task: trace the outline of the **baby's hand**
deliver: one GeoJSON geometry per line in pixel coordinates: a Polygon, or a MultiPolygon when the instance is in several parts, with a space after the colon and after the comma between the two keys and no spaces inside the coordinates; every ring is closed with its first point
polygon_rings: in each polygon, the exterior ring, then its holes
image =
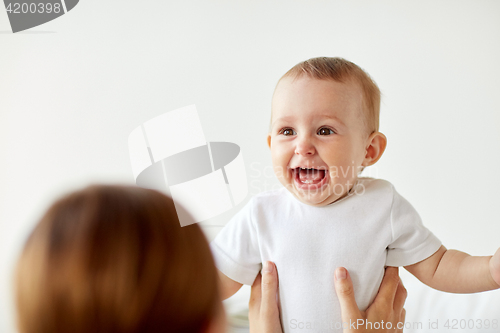
{"type": "Polygon", "coordinates": [[[494,280],[500,288],[500,248],[499,248],[490,260],[489,265],[491,274],[494,280]]]}

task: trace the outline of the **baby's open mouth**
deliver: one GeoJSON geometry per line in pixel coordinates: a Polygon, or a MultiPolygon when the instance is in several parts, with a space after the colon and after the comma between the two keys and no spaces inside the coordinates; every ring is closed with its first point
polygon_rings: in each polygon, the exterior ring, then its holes
{"type": "Polygon", "coordinates": [[[294,169],[294,174],[297,181],[303,184],[318,184],[322,181],[326,174],[326,170],[322,170],[311,168],[301,168],[299,167],[294,169]]]}

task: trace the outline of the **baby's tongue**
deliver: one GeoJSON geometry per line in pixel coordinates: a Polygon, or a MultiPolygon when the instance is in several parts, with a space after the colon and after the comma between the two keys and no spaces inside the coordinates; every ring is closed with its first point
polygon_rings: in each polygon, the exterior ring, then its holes
{"type": "Polygon", "coordinates": [[[309,169],[300,169],[299,174],[299,178],[301,182],[310,184],[319,183],[324,176],[325,176],[325,171],[323,170],[309,169]]]}

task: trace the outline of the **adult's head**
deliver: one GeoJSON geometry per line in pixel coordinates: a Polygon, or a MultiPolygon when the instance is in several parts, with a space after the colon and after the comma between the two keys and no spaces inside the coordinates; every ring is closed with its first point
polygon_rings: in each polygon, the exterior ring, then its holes
{"type": "Polygon", "coordinates": [[[208,243],[198,225],[180,226],[172,199],[156,191],[126,186],[94,185],[65,196],[52,205],[37,225],[27,241],[18,263],[16,275],[16,294],[19,329],[21,333],[95,332],[122,333],[149,332],[221,332],[224,324],[224,314],[218,291],[218,279],[208,243]]]}

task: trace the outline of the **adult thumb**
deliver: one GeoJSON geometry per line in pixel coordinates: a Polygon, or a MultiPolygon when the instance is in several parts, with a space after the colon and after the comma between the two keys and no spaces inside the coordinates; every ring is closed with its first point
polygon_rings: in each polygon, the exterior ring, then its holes
{"type": "Polygon", "coordinates": [[[355,300],[354,290],[351,278],[347,270],[343,267],[338,267],[335,271],[335,288],[339,301],[341,308],[342,321],[347,322],[358,319],[363,318],[360,311],[355,300]]]}
{"type": "Polygon", "coordinates": [[[278,303],[277,299],[278,285],[278,280],[277,271],[274,263],[269,261],[268,261],[263,264],[262,277],[262,310],[265,314],[274,313],[274,312],[278,313],[278,303]]]}

